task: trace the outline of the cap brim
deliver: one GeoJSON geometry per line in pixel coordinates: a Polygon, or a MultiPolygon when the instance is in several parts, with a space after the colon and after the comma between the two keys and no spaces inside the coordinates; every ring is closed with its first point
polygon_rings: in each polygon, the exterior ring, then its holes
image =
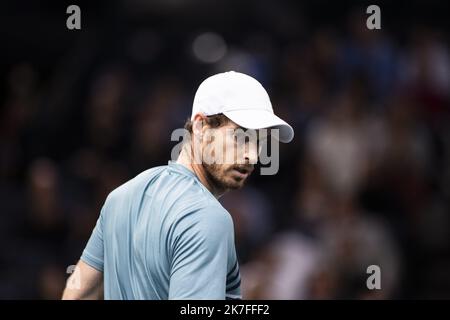
{"type": "Polygon", "coordinates": [[[242,110],[224,111],[223,114],[240,126],[247,129],[255,129],[272,128],[279,129],[279,141],[286,143],[290,142],[294,136],[294,130],[290,125],[270,111],[262,110],[246,109],[248,110],[242,110]]]}

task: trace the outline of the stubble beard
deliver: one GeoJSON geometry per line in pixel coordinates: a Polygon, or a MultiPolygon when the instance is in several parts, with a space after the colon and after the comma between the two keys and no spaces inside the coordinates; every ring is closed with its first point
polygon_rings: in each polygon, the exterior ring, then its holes
{"type": "Polygon", "coordinates": [[[213,184],[216,189],[224,191],[231,190],[235,190],[239,189],[243,187],[246,179],[235,179],[233,176],[229,175],[230,171],[234,168],[231,165],[224,170],[221,165],[217,164],[205,164],[204,162],[203,166],[209,180],[213,184]]]}

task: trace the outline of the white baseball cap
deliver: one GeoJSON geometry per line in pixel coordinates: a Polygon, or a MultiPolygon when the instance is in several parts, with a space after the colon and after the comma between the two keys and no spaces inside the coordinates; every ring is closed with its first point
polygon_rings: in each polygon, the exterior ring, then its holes
{"type": "Polygon", "coordinates": [[[275,128],[279,130],[279,140],[286,143],[290,142],[294,136],[294,131],[292,127],[283,120],[274,114],[271,102],[267,92],[261,84],[254,78],[245,74],[233,71],[229,71],[211,76],[202,82],[198,88],[194,99],[191,119],[192,121],[197,113],[202,113],[207,116],[215,115],[222,113],[238,125],[244,128],[249,129],[275,128]]]}

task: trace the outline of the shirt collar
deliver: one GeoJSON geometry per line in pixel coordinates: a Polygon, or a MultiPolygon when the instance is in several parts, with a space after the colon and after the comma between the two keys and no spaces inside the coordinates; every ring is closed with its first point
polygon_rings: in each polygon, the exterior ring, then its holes
{"type": "Polygon", "coordinates": [[[175,161],[169,160],[168,163],[168,167],[173,171],[192,177],[196,179],[198,179],[194,172],[190,170],[186,167],[184,165],[180,164],[175,161]]]}
{"type": "Polygon", "coordinates": [[[214,198],[217,199],[220,197],[215,197],[201,182],[195,173],[183,165],[178,163],[175,161],[170,160],[169,159],[168,164],[169,169],[173,171],[184,175],[189,176],[197,180],[202,188],[214,198]]]}

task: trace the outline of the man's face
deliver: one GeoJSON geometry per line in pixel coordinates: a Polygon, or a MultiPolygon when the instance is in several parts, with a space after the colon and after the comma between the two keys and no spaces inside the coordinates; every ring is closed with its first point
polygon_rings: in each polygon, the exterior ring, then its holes
{"type": "Polygon", "coordinates": [[[254,166],[258,159],[258,142],[255,130],[247,130],[240,127],[232,121],[218,128],[212,129],[208,127],[202,132],[204,133],[202,142],[203,158],[202,164],[209,178],[215,185],[215,187],[224,190],[232,190],[241,188],[253,170],[254,166]]]}

